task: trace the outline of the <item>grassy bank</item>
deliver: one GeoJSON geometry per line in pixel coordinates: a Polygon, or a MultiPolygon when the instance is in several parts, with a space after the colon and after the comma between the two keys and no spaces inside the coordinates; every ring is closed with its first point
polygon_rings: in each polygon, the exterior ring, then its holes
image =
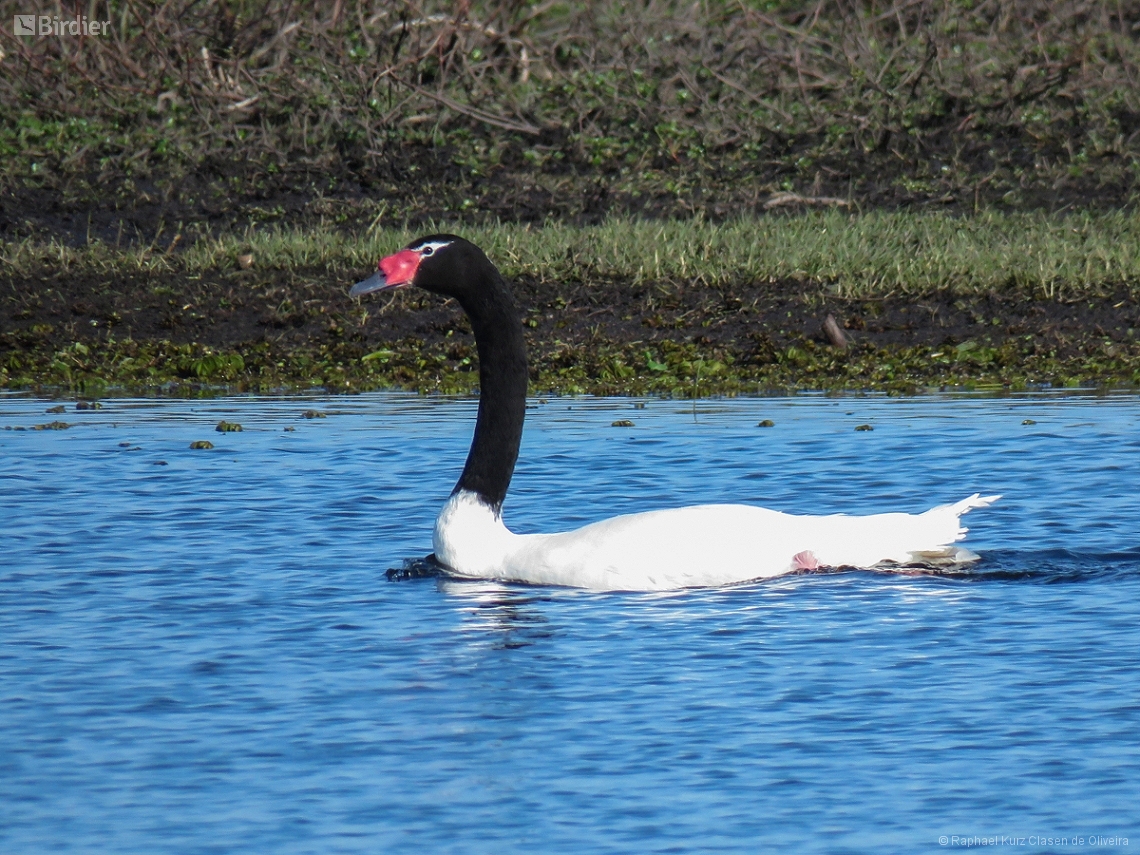
{"type": "Polygon", "coordinates": [[[938,292],[965,295],[994,291],[1034,300],[1090,297],[1140,283],[1140,212],[1107,212],[1050,216],[1038,213],[986,213],[973,217],[874,211],[861,215],[833,211],[790,217],[744,218],[714,225],[700,218],[678,221],[651,221],[616,218],[586,228],[556,221],[540,227],[516,224],[427,224],[415,229],[374,228],[359,236],[331,228],[263,229],[199,240],[185,252],[168,252],[161,243],[120,249],[97,241],[80,247],[29,239],[0,245],[0,259],[15,276],[27,277],[48,270],[106,275],[178,273],[188,275],[234,271],[244,263],[268,271],[327,270],[332,278],[364,273],[379,258],[423,234],[438,230],[457,231],[482,247],[508,277],[567,282],[614,281],[631,284],[667,283],[716,288],[750,280],[801,282],[806,290],[824,288],[841,298],[862,299],[894,295],[920,296],[938,292]]]}
{"type": "MultiPolygon", "coordinates": [[[[874,211],[864,214],[829,212],[722,222],[610,219],[597,226],[489,224],[454,227],[481,245],[514,282],[531,349],[533,388],[540,391],[692,395],[800,389],[869,389],[904,391],[951,386],[1022,388],[1032,385],[1133,385],[1140,382],[1140,215],[1133,213],[1038,214],[985,212],[975,217],[874,211]],[[833,315],[849,344],[843,349],[821,327],[833,315]]],[[[465,393],[477,384],[470,331],[456,305],[413,291],[359,301],[347,299],[348,286],[415,233],[378,226],[357,237],[335,227],[299,230],[264,229],[199,240],[183,251],[174,240],[119,248],[97,241],[77,247],[27,238],[0,245],[0,387],[54,387],[91,394],[110,385],[133,389],[257,389],[323,387],[352,390],[392,386],[465,393]]]]}

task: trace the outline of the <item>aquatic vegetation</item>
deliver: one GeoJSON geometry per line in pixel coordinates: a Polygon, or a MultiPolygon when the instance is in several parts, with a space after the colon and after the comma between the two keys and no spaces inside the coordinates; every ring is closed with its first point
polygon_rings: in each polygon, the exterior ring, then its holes
{"type": "MultiPolygon", "coordinates": [[[[645,365],[643,344],[605,341],[574,343],[544,338],[531,340],[531,388],[535,394],[657,395],[682,398],[806,390],[873,390],[909,394],[933,388],[1015,390],[1037,387],[1134,387],[1140,385],[1140,345],[1117,348],[1111,355],[1098,346],[1043,347],[1037,336],[1015,336],[1002,343],[948,356],[942,344],[895,345],[858,342],[841,355],[811,339],[796,337],[797,344],[768,355],[748,350],[750,341],[720,344],[659,340],[656,345],[663,371],[645,365]]],[[[3,387],[109,394],[116,390],[158,390],[170,394],[193,395],[321,388],[340,393],[399,387],[427,393],[470,394],[478,388],[478,376],[457,356],[449,339],[429,342],[414,336],[390,342],[391,357],[386,363],[360,361],[363,350],[356,342],[281,344],[260,343],[242,349],[246,370],[226,384],[206,384],[186,378],[180,368],[184,351],[196,345],[175,345],[167,341],[93,343],[81,365],[61,366],[51,353],[20,353],[20,369],[0,371],[3,387]]]]}

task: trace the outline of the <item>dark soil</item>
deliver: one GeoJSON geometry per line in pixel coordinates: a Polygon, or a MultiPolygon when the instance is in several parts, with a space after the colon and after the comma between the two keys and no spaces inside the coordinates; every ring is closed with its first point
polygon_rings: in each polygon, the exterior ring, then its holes
{"type": "Polygon", "coordinates": [[[1134,205],[1139,194],[1133,171],[1125,181],[1118,172],[1087,168],[1064,173],[1036,142],[1022,134],[999,137],[950,133],[926,141],[921,152],[850,150],[812,159],[822,142],[813,136],[766,140],[756,154],[726,152],[698,161],[683,157],[654,164],[650,170],[606,169],[585,161],[573,141],[553,133],[551,149],[561,156],[534,167],[521,157],[530,143],[504,135],[500,161],[472,172],[457,165],[461,153],[447,144],[432,146],[410,143],[387,148],[381,168],[367,168],[338,158],[318,172],[287,166],[270,175],[255,161],[201,163],[191,173],[160,174],[144,179],[114,173],[73,178],[69,189],[54,184],[13,186],[0,193],[0,239],[44,238],[79,247],[94,239],[111,245],[168,244],[176,233],[182,236],[181,248],[204,236],[275,225],[306,228],[320,223],[360,232],[378,219],[381,224],[419,226],[442,221],[461,224],[486,221],[598,223],[609,216],[700,217],[716,222],[746,214],[766,214],[769,202],[786,188],[807,198],[840,198],[861,209],[945,210],[967,215],[989,205],[1008,210],[1112,209],[1134,205]],[[1029,158],[1024,170],[1011,165],[1029,158]]]}

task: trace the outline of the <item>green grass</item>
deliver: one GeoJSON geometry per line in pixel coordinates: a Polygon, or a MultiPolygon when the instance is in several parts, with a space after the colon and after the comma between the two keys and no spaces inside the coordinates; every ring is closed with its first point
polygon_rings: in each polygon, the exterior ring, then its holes
{"type": "MultiPolygon", "coordinates": [[[[657,222],[613,218],[598,226],[493,224],[451,227],[482,247],[508,277],[532,277],[542,280],[660,282],[712,287],[753,280],[794,280],[825,288],[839,296],[858,299],[893,294],[1014,292],[1038,299],[1064,299],[1096,293],[1099,288],[1140,285],[1140,212],[1079,213],[1066,216],[987,212],[968,219],[933,213],[877,212],[858,214],[826,212],[802,215],[747,218],[716,225],[699,219],[657,222]]],[[[182,253],[168,253],[153,247],[115,248],[99,242],[77,248],[28,240],[0,245],[0,261],[12,272],[88,270],[105,274],[172,271],[191,273],[235,269],[239,256],[251,252],[257,269],[285,271],[323,269],[345,278],[365,272],[380,257],[434,228],[376,229],[360,237],[331,229],[301,230],[268,229],[201,240],[182,253]]]]}

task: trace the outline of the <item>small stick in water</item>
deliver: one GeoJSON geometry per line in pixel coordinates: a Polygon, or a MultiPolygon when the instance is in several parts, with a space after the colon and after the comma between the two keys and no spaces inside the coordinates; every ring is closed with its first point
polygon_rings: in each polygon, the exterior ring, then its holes
{"type": "Polygon", "coordinates": [[[838,349],[845,350],[848,345],[848,340],[832,314],[828,314],[823,324],[823,330],[827,336],[831,344],[838,349]]]}

